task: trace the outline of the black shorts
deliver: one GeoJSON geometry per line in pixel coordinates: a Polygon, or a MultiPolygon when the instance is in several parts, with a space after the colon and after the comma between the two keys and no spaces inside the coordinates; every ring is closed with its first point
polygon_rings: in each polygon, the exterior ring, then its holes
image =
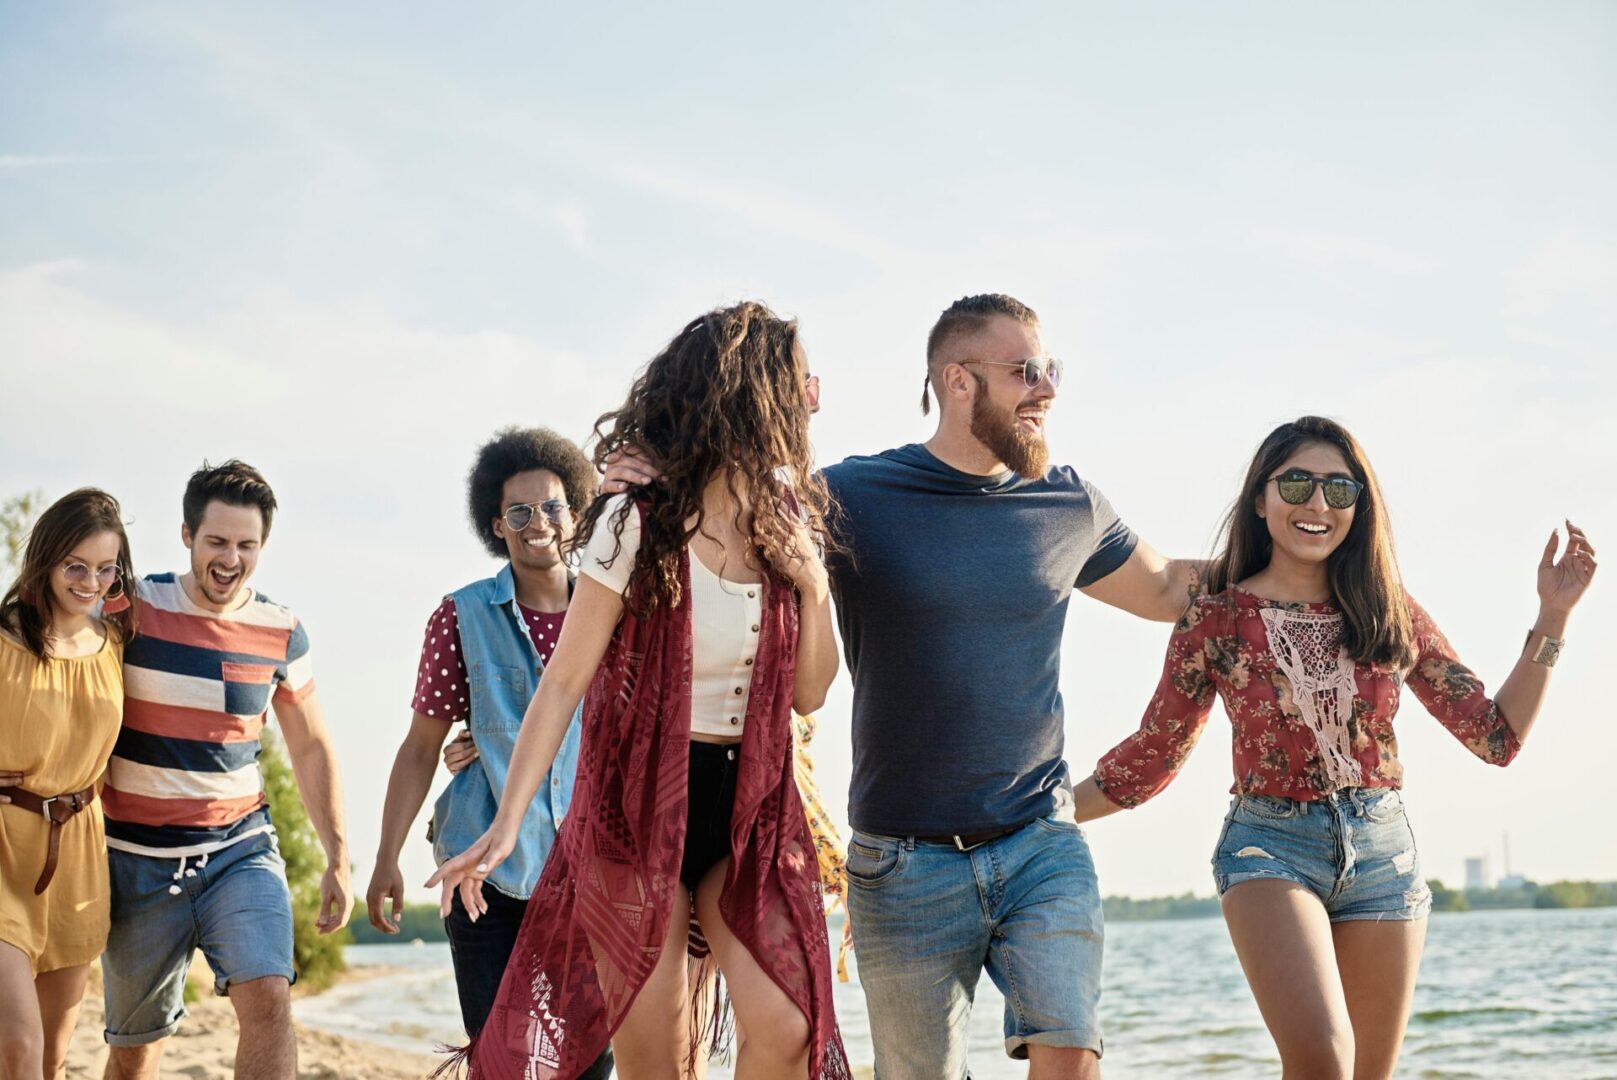
{"type": "Polygon", "coordinates": [[[739,764],[740,744],[717,744],[692,741],[690,746],[686,835],[680,873],[681,881],[693,891],[712,867],[730,855],[730,828],[739,764]]]}

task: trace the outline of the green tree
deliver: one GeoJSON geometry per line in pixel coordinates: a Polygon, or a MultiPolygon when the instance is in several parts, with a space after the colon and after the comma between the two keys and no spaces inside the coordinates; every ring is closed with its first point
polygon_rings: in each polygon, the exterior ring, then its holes
{"type": "Polygon", "coordinates": [[[1433,909],[1439,911],[1469,911],[1469,903],[1465,892],[1448,889],[1442,881],[1434,878],[1427,882],[1432,895],[1433,909]]]}
{"type": "Polygon", "coordinates": [[[47,504],[44,492],[36,490],[8,498],[0,504],[0,588],[8,587],[21,569],[22,557],[28,534],[35,521],[47,504]]]}
{"type": "Polygon", "coordinates": [[[316,928],[320,904],[320,887],[325,868],[325,856],[305,810],[281,738],[267,727],[261,735],[262,751],[259,761],[267,797],[290,887],[294,922],[294,966],[301,983],[315,989],[327,987],[346,967],[342,948],[352,939],[347,928],[323,937],[316,928]]]}

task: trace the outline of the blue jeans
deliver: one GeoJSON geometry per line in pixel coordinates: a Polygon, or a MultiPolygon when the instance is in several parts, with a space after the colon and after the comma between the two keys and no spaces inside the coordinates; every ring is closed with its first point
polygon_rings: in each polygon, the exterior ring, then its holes
{"type": "Polygon", "coordinates": [[[1262,879],[1293,881],[1312,892],[1322,903],[1331,922],[1359,920],[1416,920],[1428,915],[1432,896],[1421,874],[1417,849],[1399,792],[1388,787],[1341,790],[1318,800],[1305,802],[1265,795],[1237,795],[1233,800],[1212,862],[1219,895],[1244,882],[1262,879]]]}
{"type": "Polygon", "coordinates": [[[276,975],[294,983],[291,899],[274,832],[258,834],[205,857],[154,857],[109,849],[111,931],[103,960],[106,1041],[111,1045],[145,1045],[174,1034],[186,1012],[182,993],[193,952],[200,947],[215,976],[215,994],[226,995],[229,985],[276,975]]]}
{"type": "Polygon", "coordinates": [[[984,967],[1005,998],[1004,1035],[1007,1054],[1026,1059],[1029,1045],[1102,1050],[1097,1013],[1101,975],[1103,924],[1099,890],[1087,843],[1070,817],[1041,818],[1004,837],[964,852],[951,845],[853,832],[848,853],[849,909],[860,979],[866,995],[879,1080],[956,1080],[967,1075],[967,1021],[977,982],[984,967]]]}

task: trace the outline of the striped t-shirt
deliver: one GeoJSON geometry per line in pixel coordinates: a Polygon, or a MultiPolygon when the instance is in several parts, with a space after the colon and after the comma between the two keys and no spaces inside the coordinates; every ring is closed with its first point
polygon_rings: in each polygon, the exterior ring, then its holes
{"type": "Polygon", "coordinates": [[[148,576],[140,583],[140,631],[125,649],[125,719],[109,765],[103,797],[108,847],[131,852],[168,856],[215,851],[271,827],[258,763],[259,737],[271,699],[297,703],[314,691],[307,636],[293,612],[254,591],[243,605],[225,614],[206,610],[191,601],[175,573],[148,576]]]}

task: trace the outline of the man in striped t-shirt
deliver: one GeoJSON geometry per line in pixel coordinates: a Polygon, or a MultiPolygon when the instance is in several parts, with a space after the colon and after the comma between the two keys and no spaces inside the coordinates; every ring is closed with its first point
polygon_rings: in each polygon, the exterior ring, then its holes
{"type": "Polygon", "coordinates": [[[106,1002],[107,1078],[156,1078],[163,1043],[184,1017],[183,986],[192,955],[199,946],[213,971],[216,993],[229,996],[239,1017],[236,1076],[288,1080],[295,1075],[296,1049],[291,1023],[289,988],[294,979],[291,899],[257,763],[266,711],[273,705],[310,818],[327,856],[318,926],[324,934],[345,926],[352,905],[337,762],[315,694],[307,634],[292,611],[247,588],[277,504],[262,474],[237,460],[194,473],[185,493],[182,538],[191,554],[190,572],[149,576],[140,584],[141,631],[125,651],[125,722],[110,763],[103,797],[111,874],[112,928],[103,962],[106,1002]]]}

